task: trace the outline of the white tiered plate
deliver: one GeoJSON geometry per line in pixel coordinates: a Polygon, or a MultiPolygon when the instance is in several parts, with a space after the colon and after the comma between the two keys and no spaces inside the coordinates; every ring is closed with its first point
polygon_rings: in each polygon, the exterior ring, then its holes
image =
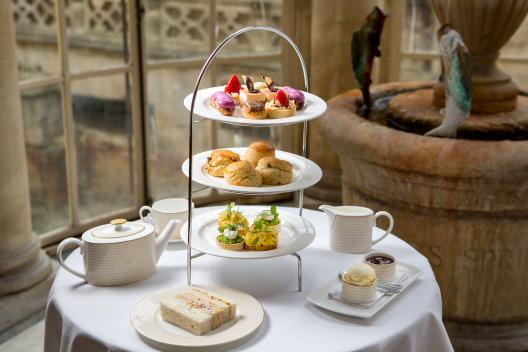
{"type": "MultiPolygon", "coordinates": [[[[204,118],[219,121],[225,123],[246,126],[276,126],[292,124],[312,120],[324,114],[327,108],[326,102],[319,97],[311,93],[303,92],[305,99],[305,105],[302,109],[298,110],[294,116],[278,119],[271,119],[255,120],[244,118],[239,107],[237,106],[232,116],[225,116],[220,113],[210,106],[210,96],[216,92],[224,90],[224,86],[219,86],[198,90],[194,110],[194,114],[204,118]]],[[[184,100],[184,106],[190,111],[192,100],[192,92],[184,100]]]]}
{"type": "Polygon", "coordinates": [[[174,296],[188,287],[180,287],[159,292],[149,295],[136,304],[131,313],[131,323],[142,338],[149,344],[159,350],[175,350],[182,347],[209,347],[228,343],[240,340],[258,329],[264,319],[264,314],[262,306],[254,297],[242,292],[228,288],[220,287],[203,287],[209,290],[236,302],[237,306],[236,318],[202,336],[197,336],[161,319],[159,303],[162,298],[174,296]]]}
{"type": "MultiPolygon", "coordinates": [[[[291,184],[272,186],[265,185],[258,187],[248,187],[232,185],[226,182],[224,178],[220,177],[215,177],[207,173],[206,169],[207,159],[211,154],[211,150],[194,155],[193,160],[193,181],[206,186],[230,192],[246,194],[273,194],[291,192],[307,188],[319,182],[322,176],[322,171],[319,166],[310,160],[294,154],[277,150],[275,154],[277,158],[290,162],[293,166],[293,176],[291,184]]],[[[242,158],[247,148],[224,148],[239,154],[242,158]]],[[[182,171],[189,178],[189,158],[182,165],[182,171]]]]}
{"type": "MultiPolygon", "coordinates": [[[[315,237],[315,229],[311,223],[305,218],[286,212],[279,212],[282,224],[279,236],[278,248],[273,250],[263,251],[251,251],[247,250],[237,251],[226,250],[218,246],[216,242],[216,238],[218,234],[218,227],[217,218],[221,210],[214,210],[193,217],[192,223],[193,233],[191,246],[194,249],[204,253],[221,257],[240,259],[256,259],[276,257],[290,254],[302,250],[312,243],[315,237]]],[[[250,224],[259,212],[270,208],[259,206],[240,206],[239,208],[247,218],[250,224]]],[[[187,228],[187,222],[183,226],[180,234],[183,242],[188,243],[187,228]]]]}
{"type": "Polygon", "coordinates": [[[373,316],[380,310],[394,299],[418,278],[422,273],[420,269],[412,265],[399,262],[397,263],[396,276],[397,278],[404,274],[408,277],[402,282],[403,287],[400,293],[391,296],[385,295],[379,290],[376,290],[375,302],[367,308],[363,308],[357,305],[347,303],[338,299],[328,297],[328,292],[340,292],[341,284],[336,273],[335,278],[320,288],[313,292],[307,297],[308,301],[324,309],[337,313],[350,316],[362,318],[369,318],[373,316]]]}

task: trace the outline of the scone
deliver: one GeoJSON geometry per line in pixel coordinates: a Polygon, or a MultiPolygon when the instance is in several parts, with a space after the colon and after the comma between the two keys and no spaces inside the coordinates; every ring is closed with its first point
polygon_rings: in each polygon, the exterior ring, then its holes
{"type": "Polygon", "coordinates": [[[285,91],[279,89],[272,100],[267,102],[265,105],[266,110],[269,118],[273,119],[280,118],[284,118],[289,117],[295,115],[296,110],[296,106],[294,101],[289,99],[285,91]]]}
{"type": "Polygon", "coordinates": [[[243,160],[231,164],[224,169],[224,177],[229,184],[240,186],[251,187],[257,187],[262,185],[262,178],[259,172],[254,168],[250,162],[243,160]]]}
{"type": "Polygon", "coordinates": [[[241,105],[242,112],[243,116],[249,119],[265,119],[267,116],[267,114],[264,103],[256,101],[250,101],[241,105]]]}
{"type": "Polygon", "coordinates": [[[261,158],[268,157],[275,157],[275,148],[270,144],[265,141],[258,141],[251,144],[247,149],[244,155],[243,159],[248,161],[255,167],[257,166],[258,162],[261,158]]]}
{"type": "Polygon", "coordinates": [[[293,167],[289,162],[272,157],[266,157],[260,159],[256,168],[262,177],[262,183],[266,185],[276,185],[287,184],[292,181],[292,173],[293,167]]]}
{"type": "Polygon", "coordinates": [[[240,160],[240,156],[238,154],[228,150],[214,150],[208,158],[208,163],[207,161],[206,169],[209,174],[213,176],[219,177],[223,177],[225,167],[240,160]]]}
{"type": "Polygon", "coordinates": [[[245,83],[245,87],[240,90],[240,105],[244,104],[248,102],[260,102],[265,103],[266,99],[265,94],[258,90],[254,86],[253,80],[251,77],[242,75],[243,79],[245,83]]]}

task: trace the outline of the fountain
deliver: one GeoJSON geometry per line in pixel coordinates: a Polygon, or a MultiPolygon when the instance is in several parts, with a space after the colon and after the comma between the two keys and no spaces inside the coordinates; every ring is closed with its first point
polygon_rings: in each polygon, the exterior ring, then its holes
{"type": "Polygon", "coordinates": [[[365,117],[361,90],[348,91],[329,100],[327,113],[320,122],[321,131],[339,156],[342,173],[343,203],[390,211],[396,219],[395,232],[423,253],[431,262],[442,291],[445,321],[456,351],[524,351],[528,349],[528,292],[525,281],[528,262],[528,98],[496,64],[500,49],[514,33],[528,12],[528,0],[479,1],[431,0],[441,24],[449,22],[462,36],[473,59],[472,83],[473,99],[470,116],[458,127],[457,138],[440,138],[423,135],[443,121],[439,109],[445,105],[443,84],[436,82],[394,82],[371,87],[372,111],[365,117]]]}

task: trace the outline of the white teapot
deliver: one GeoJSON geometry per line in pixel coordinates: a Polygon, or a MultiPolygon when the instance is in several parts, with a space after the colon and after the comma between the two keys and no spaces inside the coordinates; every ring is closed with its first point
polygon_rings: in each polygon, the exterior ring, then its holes
{"type": "Polygon", "coordinates": [[[107,224],[93,228],[83,233],[82,241],[76,238],[67,238],[60,243],[57,249],[57,255],[59,263],[65,270],[83,279],[90,284],[97,286],[113,286],[127,284],[145,279],[154,274],[157,262],[167,245],[175,224],[180,223],[179,219],[170,221],[156,239],[154,226],[147,223],[137,222],[128,222],[124,219],[116,219],[107,224]],[[84,267],[84,274],[66,265],[62,257],[62,251],[67,244],[74,244],[80,247],[80,252],[83,257],[84,267]]]}

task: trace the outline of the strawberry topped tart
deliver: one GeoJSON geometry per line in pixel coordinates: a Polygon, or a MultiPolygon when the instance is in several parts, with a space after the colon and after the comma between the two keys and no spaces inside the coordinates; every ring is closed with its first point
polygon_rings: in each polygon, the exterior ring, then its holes
{"type": "Polygon", "coordinates": [[[237,75],[234,74],[233,73],[224,89],[224,93],[230,95],[237,105],[240,103],[240,98],[239,94],[240,94],[241,85],[237,75]]]}
{"type": "Polygon", "coordinates": [[[275,93],[273,98],[265,104],[265,108],[267,112],[267,117],[273,119],[289,117],[295,115],[296,109],[296,105],[294,101],[289,99],[287,94],[284,90],[280,89],[275,93]]]}

